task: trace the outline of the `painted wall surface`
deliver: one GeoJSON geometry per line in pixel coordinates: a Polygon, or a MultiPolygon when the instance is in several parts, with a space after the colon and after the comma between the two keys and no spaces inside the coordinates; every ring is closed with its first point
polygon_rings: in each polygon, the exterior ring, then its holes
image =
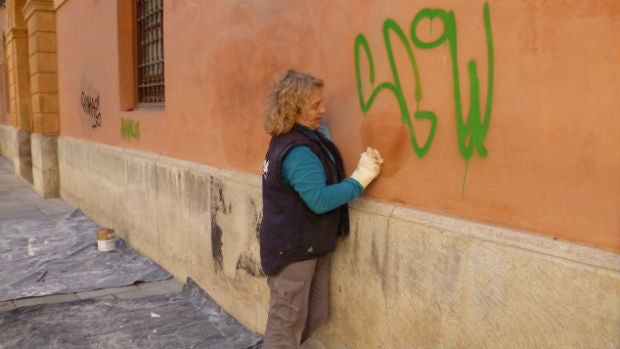
{"type": "Polygon", "coordinates": [[[344,156],[348,172],[353,170],[360,152],[367,144],[378,148],[385,156],[383,174],[364,195],[370,198],[452,216],[511,227],[620,252],[620,103],[620,2],[613,0],[569,2],[559,0],[507,1],[382,1],[378,0],[354,1],[164,1],[166,109],[125,111],[120,92],[126,90],[119,77],[125,50],[118,50],[128,33],[116,32],[120,1],[73,0],[64,2],[57,11],[60,109],[62,136],[148,152],[207,165],[258,174],[269,138],[263,132],[260,110],[272,76],[290,66],[325,78],[329,127],[344,156]]]}

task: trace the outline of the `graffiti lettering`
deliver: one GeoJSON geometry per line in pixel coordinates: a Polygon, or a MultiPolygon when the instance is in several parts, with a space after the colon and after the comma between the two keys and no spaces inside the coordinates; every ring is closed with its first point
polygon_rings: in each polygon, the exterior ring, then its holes
{"type": "Polygon", "coordinates": [[[126,139],[128,140],[131,138],[139,139],[140,137],[139,122],[129,119],[121,119],[121,136],[126,139]]]}
{"type": "Polygon", "coordinates": [[[82,110],[90,116],[92,128],[100,127],[102,124],[102,117],[99,111],[99,95],[95,98],[88,95],[82,90],[81,97],[81,104],[82,110]]]}
{"type": "Polygon", "coordinates": [[[433,112],[416,110],[414,117],[419,120],[426,119],[431,122],[431,127],[424,146],[420,146],[417,141],[406,100],[403,94],[399,76],[392,50],[391,40],[389,35],[391,30],[396,34],[405,47],[413,69],[415,85],[415,97],[418,107],[422,98],[422,92],[419,79],[419,75],[413,51],[402,30],[397,23],[390,19],[384,21],[383,31],[383,35],[390,64],[393,82],[384,82],[378,85],[373,91],[366,102],[362,87],[360,62],[359,60],[360,48],[364,49],[369,65],[369,78],[371,85],[374,85],[374,64],[367,39],[361,34],[357,36],[355,43],[355,62],[359,102],[362,109],[365,113],[369,110],[378,94],[383,90],[388,90],[392,92],[396,98],[401,112],[401,120],[408,128],[410,137],[410,141],[414,150],[419,157],[423,157],[428,151],[433,139],[437,122],[436,116],[433,112]]]}
{"type": "MultiPolygon", "coordinates": [[[[475,59],[468,62],[470,101],[468,114],[466,120],[463,116],[458,58],[457,35],[455,16],[453,12],[436,9],[423,9],[414,18],[411,24],[409,35],[414,46],[420,49],[432,49],[446,43],[450,51],[451,58],[456,120],[456,130],[460,154],[466,160],[466,173],[469,162],[475,150],[481,157],[486,157],[488,152],[483,143],[490,124],[493,89],[494,67],[493,45],[490,21],[489,3],[485,3],[483,10],[487,49],[487,91],[483,117],[481,113],[480,95],[477,65],[475,59]],[[424,41],[417,36],[417,29],[423,19],[427,19],[431,22],[437,18],[443,25],[443,32],[436,40],[424,41]]],[[[371,86],[375,86],[374,64],[369,44],[363,33],[357,36],[354,45],[354,53],[359,105],[364,113],[368,112],[378,94],[384,90],[391,91],[394,95],[400,108],[401,120],[408,128],[411,144],[418,157],[423,158],[430,149],[437,126],[437,116],[433,111],[419,110],[423,97],[419,73],[413,50],[405,34],[399,25],[390,18],[383,23],[383,36],[391,70],[392,80],[380,83],[371,92],[367,99],[363,90],[360,55],[363,51],[368,63],[368,80],[371,86]],[[412,68],[415,87],[416,110],[413,115],[416,120],[428,120],[431,127],[422,146],[418,143],[409,108],[401,87],[400,76],[393,53],[390,33],[395,34],[406,50],[412,68]]],[[[466,177],[465,172],[463,183],[463,191],[466,177]]]]}

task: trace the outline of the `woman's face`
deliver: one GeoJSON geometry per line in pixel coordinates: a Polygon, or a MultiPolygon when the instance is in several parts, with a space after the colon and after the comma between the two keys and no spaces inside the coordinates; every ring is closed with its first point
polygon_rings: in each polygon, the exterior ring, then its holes
{"type": "Polygon", "coordinates": [[[296,117],[296,122],[312,129],[317,129],[320,125],[323,115],[327,112],[323,102],[322,88],[315,88],[312,92],[308,98],[308,103],[303,111],[296,117]]]}

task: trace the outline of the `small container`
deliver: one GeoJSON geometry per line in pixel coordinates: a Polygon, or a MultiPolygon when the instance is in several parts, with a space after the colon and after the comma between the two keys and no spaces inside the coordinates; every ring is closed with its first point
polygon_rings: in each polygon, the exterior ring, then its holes
{"type": "Polygon", "coordinates": [[[106,228],[99,228],[97,232],[98,244],[98,250],[103,252],[114,251],[116,243],[116,239],[114,229],[106,228]]]}

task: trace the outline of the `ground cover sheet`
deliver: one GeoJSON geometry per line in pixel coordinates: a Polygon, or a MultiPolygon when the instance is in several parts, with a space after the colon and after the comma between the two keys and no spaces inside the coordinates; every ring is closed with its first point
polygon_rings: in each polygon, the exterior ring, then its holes
{"type": "Polygon", "coordinates": [[[114,251],[102,252],[97,249],[97,230],[99,226],[77,209],[67,214],[38,218],[11,220],[0,220],[0,301],[53,294],[79,292],[98,289],[128,286],[140,281],[146,282],[168,279],[172,276],[151,260],[140,254],[125,244],[123,240],[118,239],[114,251]]]}
{"type": "Polygon", "coordinates": [[[245,349],[254,348],[259,344],[262,337],[247,330],[226,313],[192,280],[189,279],[181,292],[169,294],[130,299],[92,299],[54,304],[37,305],[0,312],[0,349],[13,349],[35,348],[44,349],[83,349],[87,348],[132,349],[162,348],[169,349],[205,349],[209,348],[226,349],[245,349]]]}

